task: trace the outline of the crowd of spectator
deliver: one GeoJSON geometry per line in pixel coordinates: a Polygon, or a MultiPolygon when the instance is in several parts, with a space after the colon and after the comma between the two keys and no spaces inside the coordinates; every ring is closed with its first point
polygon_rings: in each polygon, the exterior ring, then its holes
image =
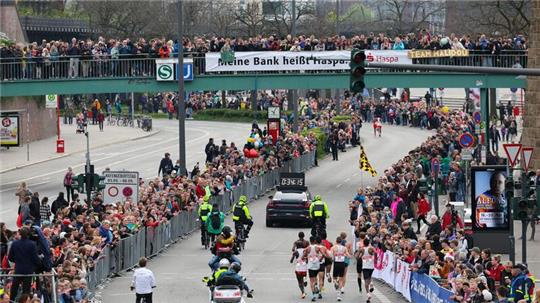
{"type": "MultiPolygon", "coordinates": [[[[16,43],[0,45],[0,58],[2,63],[13,63],[3,68],[1,80],[63,78],[114,76],[146,76],[155,73],[155,64],[143,60],[130,62],[121,59],[172,58],[178,55],[179,42],[163,38],[145,39],[108,39],[101,37],[95,40],[90,39],[80,40],[74,38],[70,41],[57,40],[34,42],[28,44],[16,43]]],[[[509,37],[488,37],[482,33],[476,36],[466,35],[459,36],[453,33],[448,36],[436,35],[423,30],[417,33],[402,34],[394,37],[381,33],[377,34],[373,33],[357,35],[349,38],[342,36],[319,37],[306,35],[279,37],[274,35],[245,38],[240,37],[226,38],[217,36],[185,38],[182,44],[185,57],[200,57],[209,52],[232,51],[236,52],[251,51],[322,51],[347,50],[354,46],[362,49],[385,50],[400,50],[421,49],[428,50],[451,49],[466,49],[473,53],[490,55],[523,53],[528,47],[527,37],[520,35],[509,37]]]]}
{"type": "MultiPolygon", "coordinates": [[[[461,157],[461,148],[456,140],[460,134],[474,129],[471,117],[462,111],[446,112],[439,108],[429,108],[432,117],[439,121],[435,126],[436,134],[430,137],[419,147],[412,150],[403,158],[385,170],[374,187],[360,187],[350,205],[351,214],[350,223],[359,242],[368,237],[373,245],[380,252],[392,252],[400,259],[410,264],[411,270],[431,276],[442,286],[452,291],[451,301],[462,303],[467,302],[530,302],[533,298],[534,279],[527,278],[529,273],[526,265],[503,262],[500,255],[494,255],[489,248],[473,247],[472,238],[468,236],[462,216],[449,201],[464,201],[464,162],[461,157]],[[449,200],[443,201],[444,213],[440,218],[431,213],[431,204],[426,193],[429,185],[420,184],[431,175],[430,160],[438,157],[441,164],[441,174],[436,178],[443,186],[443,190],[435,194],[449,194],[449,200]],[[423,223],[428,226],[425,231],[421,228],[423,223]],[[413,229],[416,220],[416,231],[413,229]]],[[[383,114],[375,114],[381,118],[383,114]]],[[[540,299],[538,293],[535,298],[540,299]]]]}

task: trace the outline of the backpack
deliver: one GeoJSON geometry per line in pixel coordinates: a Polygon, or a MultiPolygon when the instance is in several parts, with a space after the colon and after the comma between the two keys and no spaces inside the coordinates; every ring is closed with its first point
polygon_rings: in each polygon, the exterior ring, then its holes
{"type": "Polygon", "coordinates": [[[216,212],[217,213],[212,213],[211,217],[210,218],[210,222],[213,229],[217,230],[220,228],[221,222],[220,213],[216,212]]]}

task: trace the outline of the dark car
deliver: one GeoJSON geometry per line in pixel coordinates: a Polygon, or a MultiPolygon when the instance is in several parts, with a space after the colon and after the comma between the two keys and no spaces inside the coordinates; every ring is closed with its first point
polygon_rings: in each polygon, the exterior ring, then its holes
{"type": "Polygon", "coordinates": [[[298,190],[289,189],[285,190],[280,190],[276,191],[275,195],[271,196],[266,208],[266,226],[271,227],[278,222],[288,222],[286,223],[298,222],[311,225],[311,221],[309,217],[309,210],[311,199],[309,192],[306,190],[298,190]]]}

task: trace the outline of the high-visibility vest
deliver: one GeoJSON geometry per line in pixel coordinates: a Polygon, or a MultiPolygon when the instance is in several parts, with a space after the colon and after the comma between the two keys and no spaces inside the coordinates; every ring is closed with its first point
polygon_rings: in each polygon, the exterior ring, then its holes
{"type": "Polygon", "coordinates": [[[312,214],[312,216],[316,218],[320,218],[325,217],[325,211],[324,202],[319,200],[313,203],[312,214]]]}
{"type": "Polygon", "coordinates": [[[202,221],[204,222],[207,220],[208,216],[208,215],[212,209],[212,205],[211,205],[208,203],[202,203],[200,206],[199,211],[199,215],[202,221]]]}

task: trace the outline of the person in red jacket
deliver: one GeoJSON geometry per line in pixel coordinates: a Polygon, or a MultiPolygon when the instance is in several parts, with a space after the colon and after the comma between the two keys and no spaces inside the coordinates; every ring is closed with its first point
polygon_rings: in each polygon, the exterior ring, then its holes
{"type": "Polygon", "coordinates": [[[458,213],[454,209],[453,205],[449,204],[446,204],[446,210],[442,218],[442,227],[443,231],[447,227],[451,225],[458,226],[462,229],[464,228],[464,225],[462,220],[458,213]]]}
{"type": "Polygon", "coordinates": [[[431,206],[428,200],[426,199],[425,194],[419,192],[418,197],[418,209],[417,216],[418,214],[417,221],[417,229],[418,227],[416,234],[420,234],[420,224],[422,220],[424,224],[429,225],[429,224],[426,219],[427,215],[431,209],[431,206]]]}

